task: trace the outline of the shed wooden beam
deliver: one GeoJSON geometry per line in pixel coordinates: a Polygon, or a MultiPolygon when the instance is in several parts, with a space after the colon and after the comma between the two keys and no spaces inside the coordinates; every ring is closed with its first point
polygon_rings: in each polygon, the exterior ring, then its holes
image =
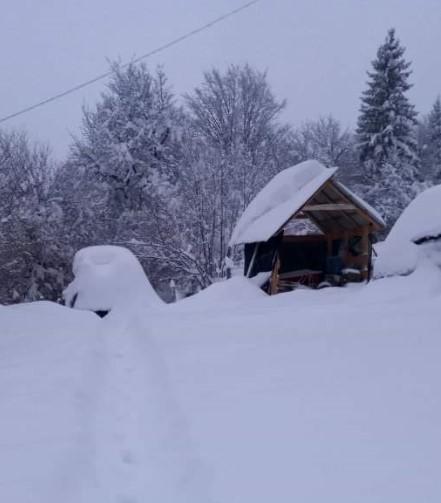
{"type": "Polygon", "coordinates": [[[352,204],[348,203],[323,203],[321,204],[310,204],[303,207],[302,211],[306,212],[317,211],[353,211],[357,210],[356,206],[352,204]]]}

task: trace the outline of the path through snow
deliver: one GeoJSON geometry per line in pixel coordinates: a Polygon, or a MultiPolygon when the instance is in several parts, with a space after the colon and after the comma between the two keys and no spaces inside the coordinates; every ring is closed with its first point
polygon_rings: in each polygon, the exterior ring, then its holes
{"type": "Polygon", "coordinates": [[[71,311],[56,305],[43,304],[1,309],[0,315],[11,310],[20,311],[20,317],[10,316],[9,323],[3,323],[0,341],[3,358],[0,362],[2,414],[0,438],[0,498],[9,503],[63,502],[82,503],[144,503],[147,495],[151,501],[205,503],[211,501],[206,474],[192,443],[186,422],[170,386],[164,361],[145,325],[136,322],[136,318],[99,320],[94,314],[71,311]],[[32,316],[32,333],[20,333],[21,319],[32,316]],[[66,333],[60,332],[60,326],[65,326],[66,333]],[[72,329],[66,327],[70,322],[72,329]]]}
{"type": "Polygon", "coordinates": [[[441,273],[434,267],[424,263],[414,274],[341,289],[295,292],[272,297],[237,295],[238,281],[222,285],[188,302],[154,308],[135,306],[100,320],[95,315],[45,303],[0,308],[0,499],[9,503],[180,503],[300,501],[306,503],[332,501],[351,503],[418,502],[439,503],[441,496],[441,402],[439,393],[441,349],[441,273]]]}
{"type": "MultiPolygon", "coordinates": [[[[143,503],[147,494],[151,501],[201,503],[211,502],[203,466],[198,458],[185,420],[168,379],[168,372],[162,355],[144,323],[140,323],[134,313],[128,320],[120,319],[116,320],[110,316],[103,323],[101,338],[103,349],[101,357],[104,374],[97,403],[96,420],[96,451],[95,468],[99,484],[96,501],[126,503],[143,503]]],[[[90,501],[90,494],[85,493],[84,501],[90,501]]]]}

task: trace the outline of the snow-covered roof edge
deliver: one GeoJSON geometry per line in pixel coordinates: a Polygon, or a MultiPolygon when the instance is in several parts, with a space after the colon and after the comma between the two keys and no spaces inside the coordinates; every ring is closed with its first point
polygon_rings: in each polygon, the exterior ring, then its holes
{"type": "Polygon", "coordinates": [[[265,242],[278,232],[295,213],[301,209],[304,205],[336,172],[338,168],[327,168],[316,160],[309,160],[298,164],[282,171],[269,181],[267,185],[254,197],[239,219],[235,227],[228,246],[254,242],[265,242]]]}
{"type": "Polygon", "coordinates": [[[386,227],[386,224],[380,213],[360,197],[340,182],[334,180],[333,182],[342,192],[358,206],[366,212],[375,223],[381,227],[386,227]]]}

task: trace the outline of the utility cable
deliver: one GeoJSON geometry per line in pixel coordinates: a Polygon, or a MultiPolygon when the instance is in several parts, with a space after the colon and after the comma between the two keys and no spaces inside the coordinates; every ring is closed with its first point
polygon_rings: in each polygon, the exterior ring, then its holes
{"type": "MultiPolygon", "coordinates": [[[[235,9],[228,12],[187,33],[176,38],[167,43],[156,48],[124,64],[120,66],[123,68],[129,66],[130,64],[139,62],[161,52],[214,26],[259,2],[261,0],[252,0],[235,9]]],[[[111,76],[112,71],[108,71],[77,85],[34,104],[26,107],[18,111],[0,118],[0,123],[2,123],[55,101],[111,76]]]]}

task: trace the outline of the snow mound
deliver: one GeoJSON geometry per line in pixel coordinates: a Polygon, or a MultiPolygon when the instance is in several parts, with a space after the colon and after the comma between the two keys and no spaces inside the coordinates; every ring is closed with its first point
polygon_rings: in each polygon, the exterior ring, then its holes
{"type": "Polygon", "coordinates": [[[419,258],[419,253],[418,246],[411,242],[396,240],[388,240],[378,243],[374,246],[377,256],[374,260],[374,279],[402,275],[407,275],[416,270],[419,258]]]}
{"type": "Polygon", "coordinates": [[[141,265],[132,252],[125,248],[116,246],[91,246],[78,251],[74,257],[73,266],[74,279],[65,290],[63,294],[66,305],[79,309],[97,311],[106,311],[111,310],[118,306],[131,304],[135,301],[139,301],[149,306],[162,304],[162,302],[151,285],[141,265]]]}
{"type": "Polygon", "coordinates": [[[420,245],[422,252],[427,259],[433,264],[439,268],[441,268],[441,239],[438,240],[426,242],[420,245]]]}
{"type": "Polygon", "coordinates": [[[426,190],[419,194],[405,209],[392,228],[387,239],[388,240],[403,240],[416,242],[425,238],[431,238],[441,236],[441,185],[437,185],[426,190]]]}
{"type": "Polygon", "coordinates": [[[395,223],[385,241],[374,246],[378,255],[374,263],[374,278],[411,274],[415,270],[421,261],[427,260],[436,265],[441,266],[441,246],[438,241],[419,243],[425,239],[441,237],[441,184],[425,190],[410,203],[395,223]]]}
{"type": "Polygon", "coordinates": [[[284,170],[278,174],[259,192],[246,209],[237,223],[230,241],[230,246],[246,243],[266,241],[285,224],[292,214],[299,210],[316,191],[328,180],[333,176],[338,168],[327,168],[317,161],[309,160],[284,170]]]}
{"type": "Polygon", "coordinates": [[[197,307],[216,307],[222,305],[234,305],[244,303],[248,303],[253,300],[267,297],[267,295],[252,281],[242,276],[237,276],[227,280],[218,282],[211,285],[198,293],[179,302],[178,305],[187,305],[191,304],[197,307]]]}

